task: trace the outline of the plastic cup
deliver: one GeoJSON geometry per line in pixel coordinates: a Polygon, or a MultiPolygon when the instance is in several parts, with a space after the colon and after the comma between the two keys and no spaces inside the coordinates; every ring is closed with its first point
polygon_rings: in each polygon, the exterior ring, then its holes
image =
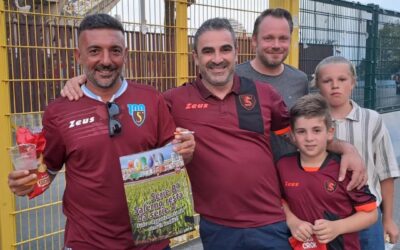
{"type": "MultiPolygon", "coordinates": [[[[21,144],[16,146],[9,149],[9,154],[15,170],[29,170],[30,175],[31,174],[33,173],[37,174],[38,166],[38,162],[36,156],[36,145],[34,144],[21,144]]],[[[27,185],[32,185],[36,183],[36,180],[32,180],[32,181],[26,184],[27,185]]]]}

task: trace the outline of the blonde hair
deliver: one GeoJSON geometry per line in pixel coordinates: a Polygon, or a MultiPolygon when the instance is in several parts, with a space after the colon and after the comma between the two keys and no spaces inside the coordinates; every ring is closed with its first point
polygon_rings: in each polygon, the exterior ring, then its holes
{"type": "Polygon", "coordinates": [[[344,63],[342,64],[347,64],[349,68],[349,70],[354,80],[355,84],[356,84],[357,75],[356,74],[356,70],[354,66],[351,62],[351,61],[341,56],[330,56],[323,59],[323,60],[319,62],[315,69],[315,71],[313,75],[313,78],[310,83],[311,87],[318,87],[319,76],[320,72],[320,68],[326,65],[331,64],[339,64],[344,63]]]}

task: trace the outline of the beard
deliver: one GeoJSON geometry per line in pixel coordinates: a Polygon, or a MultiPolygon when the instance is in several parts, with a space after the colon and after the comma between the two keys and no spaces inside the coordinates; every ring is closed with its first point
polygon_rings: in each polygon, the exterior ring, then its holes
{"type": "Polygon", "coordinates": [[[218,65],[213,63],[209,63],[207,64],[205,69],[201,70],[201,75],[204,80],[210,84],[214,86],[224,86],[230,82],[233,78],[234,72],[234,67],[229,67],[230,63],[224,62],[218,65]],[[213,73],[207,71],[207,69],[211,69],[214,67],[227,67],[227,71],[224,75],[216,76],[212,74],[213,73]]]}
{"type": "Polygon", "coordinates": [[[277,59],[269,59],[268,56],[267,56],[262,53],[257,53],[257,56],[261,63],[267,68],[275,68],[280,67],[280,66],[286,59],[288,55],[288,53],[287,53],[283,56],[281,60],[277,59]]]}
{"type": "Polygon", "coordinates": [[[88,80],[89,81],[95,86],[99,88],[104,89],[112,88],[118,81],[122,76],[122,69],[120,69],[119,73],[115,74],[116,72],[113,73],[116,75],[109,79],[110,80],[99,79],[96,76],[97,71],[102,71],[107,70],[111,72],[111,71],[117,71],[118,73],[118,68],[113,65],[109,66],[99,65],[92,70],[88,70],[87,68],[84,68],[84,73],[85,73],[88,80]]]}

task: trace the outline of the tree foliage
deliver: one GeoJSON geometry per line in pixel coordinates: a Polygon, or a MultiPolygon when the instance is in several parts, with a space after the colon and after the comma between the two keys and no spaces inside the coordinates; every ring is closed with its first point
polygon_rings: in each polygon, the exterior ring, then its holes
{"type": "Polygon", "coordinates": [[[400,24],[385,23],[379,31],[379,36],[377,60],[377,74],[382,77],[379,77],[384,79],[400,71],[400,24]]]}

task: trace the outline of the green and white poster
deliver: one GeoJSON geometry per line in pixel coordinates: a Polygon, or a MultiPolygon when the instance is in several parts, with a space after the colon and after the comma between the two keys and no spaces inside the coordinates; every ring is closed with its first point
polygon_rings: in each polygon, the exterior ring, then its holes
{"type": "Polygon", "coordinates": [[[172,145],[168,145],[162,148],[126,156],[120,158],[121,168],[125,185],[125,190],[131,222],[133,237],[137,245],[161,240],[177,236],[194,230],[193,207],[190,184],[181,156],[172,151],[172,145]]]}

